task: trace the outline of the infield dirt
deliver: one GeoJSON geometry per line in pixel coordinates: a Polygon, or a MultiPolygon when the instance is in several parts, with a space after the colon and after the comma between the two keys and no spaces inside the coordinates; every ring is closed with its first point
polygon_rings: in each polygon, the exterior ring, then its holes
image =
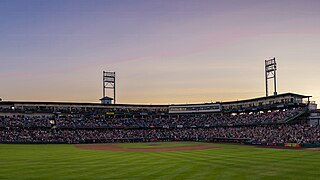
{"type": "Polygon", "coordinates": [[[145,148],[129,148],[123,147],[113,144],[79,144],[74,146],[78,147],[76,148],[91,150],[98,150],[113,151],[132,152],[162,152],[175,151],[194,150],[200,150],[211,149],[220,148],[222,147],[210,145],[200,144],[189,146],[185,146],[169,147],[165,147],[145,148]]]}

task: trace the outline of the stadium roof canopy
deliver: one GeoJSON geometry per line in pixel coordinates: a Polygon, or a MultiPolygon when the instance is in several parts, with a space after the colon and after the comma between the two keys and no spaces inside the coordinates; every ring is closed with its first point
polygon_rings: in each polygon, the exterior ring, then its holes
{"type": "MultiPolygon", "coordinates": [[[[28,105],[66,105],[77,106],[81,105],[94,106],[120,106],[125,107],[123,106],[134,107],[167,107],[171,106],[188,105],[198,105],[215,104],[219,103],[222,104],[243,103],[254,101],[265,100],[276,98],[279,98],[287,96],[292,96],[296,98],[302,98],[300,99],[309,98],[313,96],[309,96],[292,93],[283,93],[285,94],[273,95],[275,96],[261,97],[256,98],[241,100],[225,102],[207,103],[201,103],[181,104],[161,105],[151,105],[143,104],[104,104],[98,103],[78,102],[45,102],[23,101],[0,101],[1,106],[2,105],[11,105],[15,104],[28,105]]],[[[104,98],[108,98],[112,99],[113,98],[107,97],[104,98]]]]}
{"type": "Polygon", "coordinates": [[[281,94],[270,96],[261,97],[249,99],[241,100],[233,101],[223,102],[220,103],[224,104],[239,103],[243,103],[253,101],[265,100],[273,98],[279,98],[288,96],[292,96],[298,98],[304,99],[305,98],[309,98],[313,96],[299,95],[301,94],[291,93],[284,93],[282,94],[281,94]]]}

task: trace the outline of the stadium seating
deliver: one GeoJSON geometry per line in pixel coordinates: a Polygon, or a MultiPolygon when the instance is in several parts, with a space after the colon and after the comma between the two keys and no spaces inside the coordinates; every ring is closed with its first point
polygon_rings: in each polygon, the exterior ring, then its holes
{"type": "Polygon", "coordinates": [[[101,116],[94,112],[72,114],[53,116],[30,116],[26,115],[6,116],[0,116],[0,142],[5,143],[82,143],[113,142],[141,142],[158,140],[161,141],[182,140],[203,141],[223,141],[232,140],[238,142],[250,142],[256,144],[265,144],[297,143],[301,144],[305,143],[314,144],[320,143],[320,127],[297,124],[289,124],[287,121],[303,113],[303,110],[293,109],[264,112],[229,114],[192,114],[169,117],[159,117],[147,116],[136,118],[121,117],[117,118],[110,116],[101,116]]]}

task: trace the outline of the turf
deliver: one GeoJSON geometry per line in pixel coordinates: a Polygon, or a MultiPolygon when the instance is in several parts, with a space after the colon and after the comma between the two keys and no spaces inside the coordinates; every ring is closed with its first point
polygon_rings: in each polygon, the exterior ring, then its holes
{"type": "MultiPolygon", "coordinates": [[[[71,145],[8,145],[0,144],[0,179],[167,179],[275,179],[319,179],[320,175],[320,151],[270,149],[251,147],[252,146],[229,145],[222,144],[223,148],[187,151],[167,152],[150,152],[146,153],[128,152],[118,152],[87,150],[78,149],[71,145]]],[[[123,146],[136,148],[151,145],[138,143],[140,144],[120,144],[123,146]]],[[[160,145],[167,147],[175,143],[161,143],[160,145]]]]}

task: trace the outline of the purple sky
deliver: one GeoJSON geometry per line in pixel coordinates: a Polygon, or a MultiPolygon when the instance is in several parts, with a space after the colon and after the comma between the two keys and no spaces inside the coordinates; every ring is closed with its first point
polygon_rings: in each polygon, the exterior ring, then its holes
{"type": "Polygon", "coordinates": [[[264,95],[264,60],[276,56],[278,63],[278,92],[293,92],[315,96],[314,100],[320,101],[320,84],[318,79],[320,75],[320,1],[316,0],[271,0],[265,1],[249,0],[218,1],[210,0],[193,1],[181,0],[144,0],[113,1],[103,0],[57,0],[53,1],[33,0],[0,0],[0,96],[5,100],[75,101],[96,101],[102,96],[101,77],[103,70],[117,71],[117,95],[118,103],[151,103],[157,104],[223,101],[250,98],[264,95]]]}

